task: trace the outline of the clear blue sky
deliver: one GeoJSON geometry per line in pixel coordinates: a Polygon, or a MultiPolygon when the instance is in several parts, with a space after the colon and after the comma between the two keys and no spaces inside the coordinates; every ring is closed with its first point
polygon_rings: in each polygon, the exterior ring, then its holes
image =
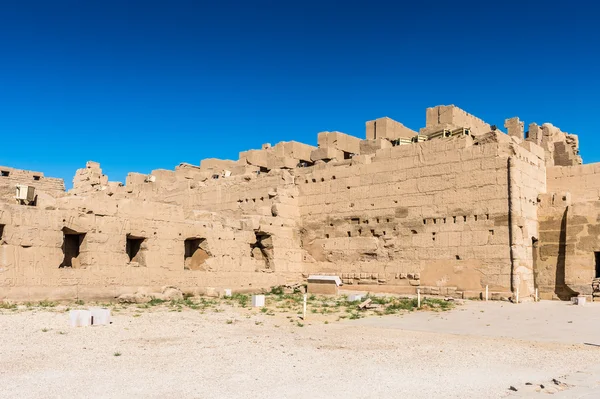
{"type": "Polygon", "coordinates": [[[260,147],[262,143],[294,140],[315,144],[318,131],[338,130],[364,138],[364,121],[387,115],[416,130],[425,124],[425,107],[453,103],[490,123],[502,126],[505,118],[518,115],[526,124],[550,122],[566,131],[579,134],[584,162],[600,161],[600,140],[598,129],[600,82],[600,32],[597,6],[593,2],[511,1],[309,1],[128,1],[0,0],[0,164],[43,172],[48,176],[62,177],[70,187],[74,172],[89,160],[99,161],[111,180],[123,181],[130,170],[145,173],[158,168],[172,169],[181,162],[197,163],[207,157],[237,159],[239,151],[260,147]]]}

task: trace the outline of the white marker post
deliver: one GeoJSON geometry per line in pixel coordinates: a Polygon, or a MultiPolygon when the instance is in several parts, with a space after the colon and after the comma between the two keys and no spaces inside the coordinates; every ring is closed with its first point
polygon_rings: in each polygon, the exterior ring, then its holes
{"type": "Polygon", "coordinates": [[[303,303],[303,320],[306,320],[307,304],[307,294],[304,294],[303,303]]]}
{"type": "Polygon", "coordinates": [[[538,302],[539,300],[538,292],[538,288],[536,288],[535,291],[535,301],[538,302]]]}
{"type": "Polygon", "coordinates": [[[421,306],[421,301],[420,290],[421,289],[417,288],[417,296],[418,302],[417,307],[420,308],[421,306]]]}
{"type": "Polygon", "coordinates": [[[486,285],[485,290],[485,301],[488,301],[488,293],[489,293],[488,289],[488,285],[486,285]]]}

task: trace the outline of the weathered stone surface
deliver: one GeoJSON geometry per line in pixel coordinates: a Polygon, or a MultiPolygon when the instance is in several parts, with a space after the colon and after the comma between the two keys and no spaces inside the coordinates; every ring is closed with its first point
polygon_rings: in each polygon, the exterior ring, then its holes
{"type": "Polygon", "coordinates": [[[506,120],[507,135],[455,106],[438,106],[426,110],[426,126],[418,133],[387,117],[366,122],[366,141],[340,132],[322,132],[317,136],[318,147],[287,141],[240,153],[237,160],[204,159],[199,165],[181,164],[173,170],[154,170],[149,174],[129,173],[125,185],[110,181],[97,162],[89,162],[75,173],[72,189],[65,193],[63,181],[38,173],[0,166],[0,299],[35,300],[58,298],[109,298],[136,303],[156,298],[181,299],[184,291],[217,296],[224,288],[248,292],[302,280],[311,274],[339,275],[344,283],[373,289],[415,294],[417,286],[431,295],[479,295],[487,285],[495,298],[510,298],[518,286],[521,299],[533,295],[537,287],[542,297],[567,299],[575,293],[592,293],[600,254],[600,164],[581,165],[577,137],[548,124],[531,124],[526,138],[523,123],[517,117],[506,120]],[[35,202],[16,201],[15,185],[35,188],[35,202]]]}

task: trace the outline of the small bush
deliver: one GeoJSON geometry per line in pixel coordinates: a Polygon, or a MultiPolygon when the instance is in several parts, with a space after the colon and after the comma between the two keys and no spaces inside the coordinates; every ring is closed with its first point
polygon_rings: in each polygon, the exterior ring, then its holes
{"type": "Polygon", "coordinates": [[[182,302],[183,304],[184,305],[188,307],[197,307],[196,303],[191,299],[188,297],[189,298],[184,298],[182,302]]]}
{"type": "Polygon", "coordinates": [[[244,294],[237,293],[232,295],[232,299],[238,302],[240,306],[245,308],[247,306],[250,299],[248,295],[244,294]]]}
{"type": "Polygon", "coordinates": [[[389,303],[394,301],[395,298],[391,298],[383,296],[375,296],[367,295],[368,300],[369,299],[371,299],[372,302],[370,303],[376,304],[385,305],[389,303]]]}
{"type": "Polygon", "coordinates": [[[0,309],[16,309],[17,307],[17,305],[15,304],[4,302],[0,302],[0,309]]]}
{"type": "Polygon", "coordinates": [[[149,306],[156,306],[162,304],[166,302],[166,300],[161,299],[153,297],[147,304],[149,306]]]}
{"type": "Polygon", "coordinates": [[[56,302],[49,301],[47,300],[43,300],[38,303],[38,306],[45,308],[48,307],[54,307],[57,305],[56,302]]]}
{"type": "Polygon", "coordinates": [[[414,299],[395,299],[388,303],[385,309],[385,314],[390,314],[395,313],[401,310],[406,310],[411,311],[417,308],[417,299],[413,298],[414,299]]]}
{"type": "Polygon", "coordinates": [[[121,355],[121,353],[120,352],[116,352],[112,355],[116,357],[122,356],[121,355]]]}
{"type": "Polygon", "coordinates": [[[353,320],[358,319],[360,319],[362,316],[356,311],[355,311],[350,314],[349,319],[353,320]]]}
{"type": "Polygon", "coordinates": [[[284,288],[281,286],[274,286],[276,287],[272,287],[270,293],[272,295],[283,295],[284,293],[284,288]]]}

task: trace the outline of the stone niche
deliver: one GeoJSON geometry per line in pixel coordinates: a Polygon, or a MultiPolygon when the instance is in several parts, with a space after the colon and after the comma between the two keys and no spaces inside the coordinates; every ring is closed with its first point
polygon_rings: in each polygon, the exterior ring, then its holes
{"type": "Polygon", "coordinates": [[[62,262],[59,267],[62,268],[80,268],[81,266],[79,256],[85,243],[86,234],[65,227],[63,230],[63,243],[61,248],[64,256],[62,262]]]}
{"type": "Polygon", "coordinates": [[[211,256],[208,246],[207,240],[204,238],[189,238],[184,241],[184,270],[206,270],[206,260],[210,258],[211,256]]]}

